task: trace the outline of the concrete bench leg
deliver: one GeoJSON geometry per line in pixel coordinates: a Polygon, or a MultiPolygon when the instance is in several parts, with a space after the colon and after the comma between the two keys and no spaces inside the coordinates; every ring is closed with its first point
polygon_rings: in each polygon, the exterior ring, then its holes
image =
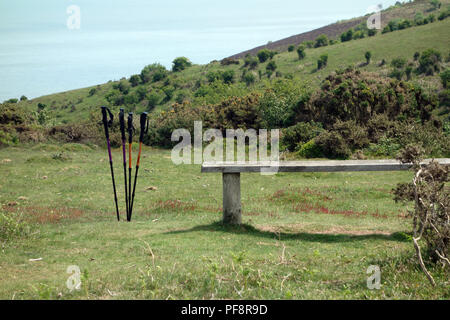
{"type": "Polygon", "coordinates": [[[229,224],[238,225],[242,223],[241,210],[241,202],[240,179],[240,173],[223,173],[223,224],[229,224]]]}

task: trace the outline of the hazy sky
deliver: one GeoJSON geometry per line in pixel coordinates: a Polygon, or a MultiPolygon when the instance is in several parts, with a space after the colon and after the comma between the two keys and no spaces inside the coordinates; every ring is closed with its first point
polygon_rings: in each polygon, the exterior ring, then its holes
{"type": "Polygon", "coordinates": [[[396,1],[365,0],[349,1],[322,0],[312,1],[290,0],[229,0],[225,1],[203,0],[167,0],[163,1],[121,0],[0,0],[0,72],[1,76],[0,100],[23,93],[33,96],[93,85],[137,73],[147,64],[159,62],[170,68],[172,59],[179,56],[187,56],[195,63],[208,63],[263,44],[320,27],[341,20],[366,14],[369,7],[381,3],[385,9],[396,1]],[[81,11],[81,27],[78,31],[67,28],[67,7],[77,5],[81,11]]]}

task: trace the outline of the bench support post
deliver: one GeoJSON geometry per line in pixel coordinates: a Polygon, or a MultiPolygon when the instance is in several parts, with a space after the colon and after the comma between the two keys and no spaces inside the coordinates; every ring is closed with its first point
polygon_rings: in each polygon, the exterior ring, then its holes
{"type": "Polygon", "coordinates": [[[240,179],[240,173],[223,173],[223,223],[226,224],[238,225],[242,223],[241,208],[241,202],[240,179]]]}

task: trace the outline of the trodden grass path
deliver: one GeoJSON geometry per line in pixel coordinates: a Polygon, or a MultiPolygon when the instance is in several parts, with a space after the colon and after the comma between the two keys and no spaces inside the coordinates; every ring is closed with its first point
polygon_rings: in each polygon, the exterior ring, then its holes
{"type": "MultiPolygon", "coordinates": [[[[136,193],[134,222],[116,222],[106,150],[77,145],[38,145],[21,148],[0,149],[0,201],[3,211],[10,215],[21,215],[33,229],[26,237],[2,240],[0,255],[0,299],[127,299],[131,298],[148,299],[365,299],[371,298],[392,299],[450,299],[449,279],[438,268],[431,269],[439,285],[434,290],[411,258],[414,253],[409,235],[410,223],[403,205],[395,204],[390,193],[397,183],[408,181],[412,173],[329,173],[279,174],[267,177],[256,174],[242,174],[243,227],[225,227],[221,225],[221,174],[201,174],[199,165],[175,166],[170,159],[170,151],[144,148],[141,171],[136,193]],[[81,290],[70,292],[65,285],[69,275],[65,272],[70,265],[78,265],[82,272],[81,290]],[[381,290],[368,290],[366,269],[371,265],[380,265],[382,274],[381,290]]],[[[121,209],[125,219],[122,179],[120,172],[120,149],[114,151],[121,209]]]]}

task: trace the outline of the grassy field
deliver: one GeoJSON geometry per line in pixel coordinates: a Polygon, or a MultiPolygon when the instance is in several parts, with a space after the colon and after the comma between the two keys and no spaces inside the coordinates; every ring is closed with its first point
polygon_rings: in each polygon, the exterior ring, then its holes
{"type": "MultiPolygon", "coordinates": [[[[270,177],[245,173],[242,178],[243,217],[245,225],[241,227],[225,227],[221,225],[221,176],[217,174],[200,174],[200,166],[176,166],[171,163],[169,151],[145,148],[136,197],[134,222],[116,222],[106,150],[71,144],[62,146],[40,145],[0,150],[0,203],[4,214],[22,218],[30,229],[27,234],[0,240],[0,299],[142,299],[358,299],[450,299],[449,279],[435,269],[431,269],[439,286],[433,289],[412,258],[414,253],[408,232],[411,228],[409,219],[405,218],[406,208],[392,200],[391,189],[399,182],[404,182],[411,178],[411,173],[329,173],[279,174],[270,177]],[[381,268],[382,285],[380,290],[370,290],[366,288],[367,267],[378,264],[381,268]],[[78,265],[82,272],[81,290],[70,292],[66,287],[69,265],[78,265]]],[[[120,150],[114,150],[120,205],[124,207],[120,157],[120,150]]]]}

